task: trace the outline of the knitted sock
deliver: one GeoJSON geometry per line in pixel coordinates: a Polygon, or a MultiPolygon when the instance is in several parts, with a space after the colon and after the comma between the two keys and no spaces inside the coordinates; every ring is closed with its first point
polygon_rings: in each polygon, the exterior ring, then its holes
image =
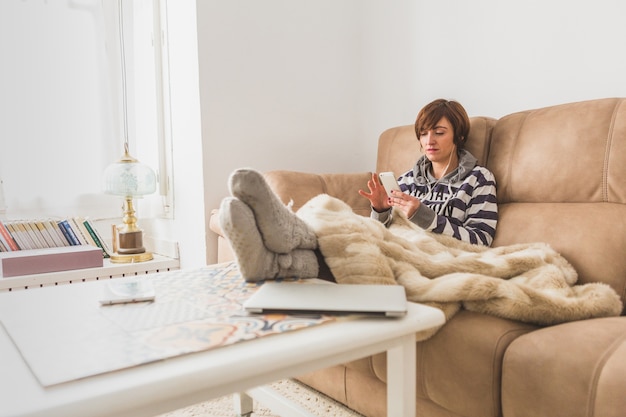
{"type": "Polygon", "coordinates": [[[253,210],[259,230],[267,248],[275,253],[289,253],[294,249],[317,249],[317,237],[307,224],[299,218],[288,208],[282,202],[271,189],[260,172],[250,169],[238,169],[231,174],[229,184],[231,194],[245,203],[253,210]]]}
{"type": "Polygon", "coordinates": [[[225,198],[221,204],[219,214],[220,225],[234,252],[236,260],[243,278],[248,282],[252,282],[264,279],[273,279],[281,277],[293,277],[308,278],[317,276],[319,268],[316,256],[313,250],[297,249],[285,254],[278,254],[269,250],[264,246],[263,241],[256,224],[254,214],[246,204],[235,198],[225,198]]]}

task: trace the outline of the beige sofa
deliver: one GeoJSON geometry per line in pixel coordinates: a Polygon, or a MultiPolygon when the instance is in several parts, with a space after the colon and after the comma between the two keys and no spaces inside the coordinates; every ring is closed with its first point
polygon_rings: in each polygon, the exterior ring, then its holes
{"type": "MultiPolygon", "coordinates": [[[[514,113],[501,118],[473,117],[467,147],[497,178],[500,219],[493,246],[540,241],[549,243],[572,263],[579,273],[579,283],[603,282],[613,287],[626,301],[626,98],[594,100],[514,113]]],[[[542,416],[547,417],[614,417],[626,415],[626,316],[588,320],[544,328],[462,310],[432,338],[417,344],[417,381],[416,404],[417,416],[514,417],[542,416]]],[[[386,412],[386,362],[383,354],[301,376],[300,380],[367,416],[384,416],[386,412]]],[[[280,171],[266,173],[271,185],[285,203],[293,199],[295,210],[318,193],[327,193],[348,202],[358,214],[369,215],[368,201],[357,194],[357,190],[366,186],[370,173],[321,175],[280,171]]],[[[419,147],[412,125],[388,129],[380,136],[376,170],[401,173],[410,168],[419,155],[419,147]]],[[[220,262],[232,259],[228,245],[220,236],[220,262]]],[[[211,229],[221,234],[214,217],[211,229]]]]}

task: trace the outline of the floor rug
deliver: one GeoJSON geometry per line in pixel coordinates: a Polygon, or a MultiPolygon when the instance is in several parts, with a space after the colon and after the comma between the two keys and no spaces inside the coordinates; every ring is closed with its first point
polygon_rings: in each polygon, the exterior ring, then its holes
{"type": "MultiPolygon", "coordinates": [[[[294,380],[282,380],[269,385],[288,399],[296,403],[313,414],[326,417],[362,417],[362,415],[350,409],[328,397],[294,380]]],[[[158,417],[226,417],[235,416],[233,406],[232,396],[225,396],[216,399],[191,406],[172,412],[164,414],[158,417]]],[[[254,400],[254,411],[251,417],[280,417],[269,409],[254,400]]]]}

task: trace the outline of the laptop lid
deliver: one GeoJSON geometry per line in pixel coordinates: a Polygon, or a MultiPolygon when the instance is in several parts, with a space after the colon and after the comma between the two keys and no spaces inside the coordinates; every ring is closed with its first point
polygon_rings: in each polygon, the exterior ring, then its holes
{"type": "Polygon", "coordinates": [[[270,282],[262,285],[243,305],[246,311],[252,313],[281,313],[290,314],[305,313],[328,314],[357,314],[378,315],[390,317],[400,317],[405,315],[407,311],[406,293],[404,287],[399,285],[355,285],[326,283],[270,282]]]}

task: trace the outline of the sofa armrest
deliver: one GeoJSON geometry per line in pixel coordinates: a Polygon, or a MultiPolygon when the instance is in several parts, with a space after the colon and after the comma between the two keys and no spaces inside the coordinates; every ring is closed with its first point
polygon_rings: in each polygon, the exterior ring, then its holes
{"type": "MultiPolygon", "coordinates": [[[[340,199],[352,207],[355,213],[365,216],[369,216],[371,211],[369,201],[357,193],[359,189],[367,190],[367,182],[371,177],[371,172],[340,174],[316,174],[283,170],[276,170],[264,173],[267,182],[284,204],[291,205],[293,211],[296,211],[312,198],[320,194],[327,194],[340,199]]],[[[210,230],[218,235],[218,262],[226,262],[234,259],[231,248],[226,240],[219,224],[219,209],[212,209],[209,225],[210,230]]]]}

